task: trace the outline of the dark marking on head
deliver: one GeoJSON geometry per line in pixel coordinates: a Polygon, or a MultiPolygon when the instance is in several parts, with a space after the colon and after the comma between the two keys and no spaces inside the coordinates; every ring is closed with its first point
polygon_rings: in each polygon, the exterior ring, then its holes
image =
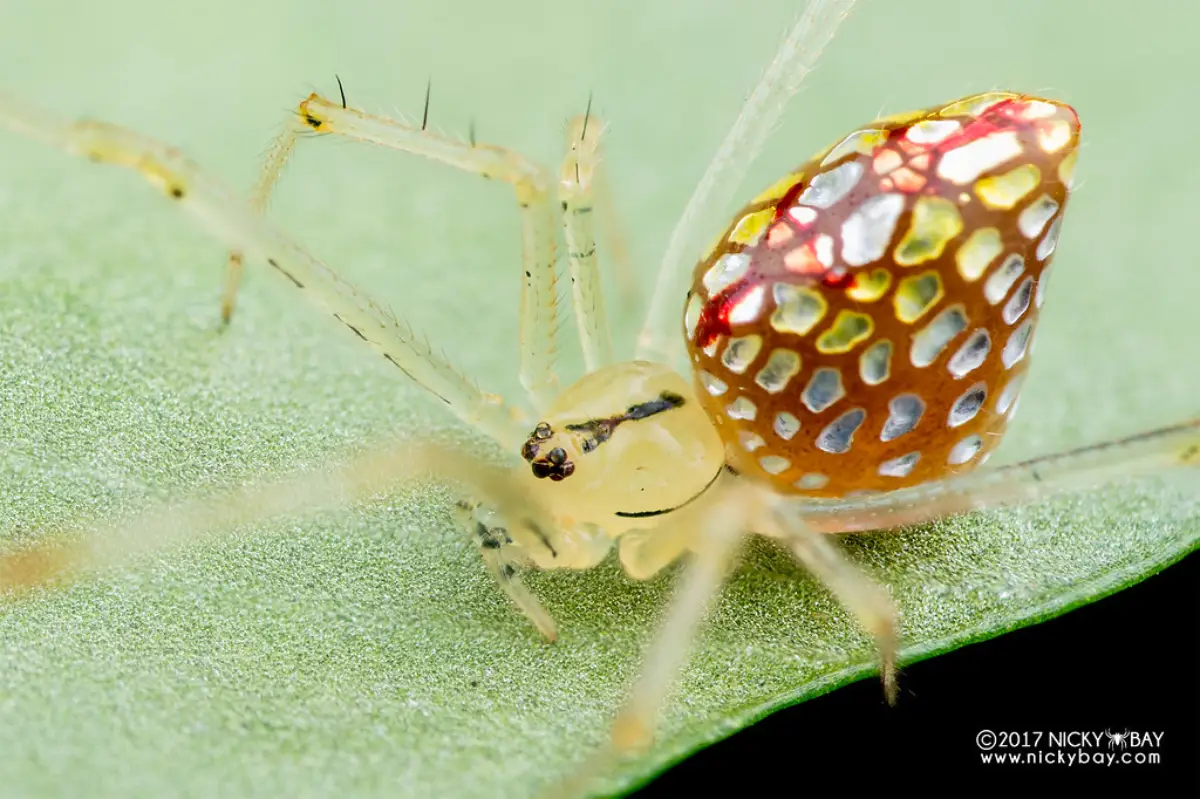
{"type": "Polygon", "coordinates": [[[567,425],[566,430],[585,434],[580,446],[585,454],[591,452],[610,439],[617,426],[625,422],[638,421],[669,410],[680,407],[685,404],[684,398],[672,392],[662,392],[658,398],[630,406],[624,414],[606,418],[595,419],[582,423],[567,425]]]}
{"type": "Polygon", "coordinates": [[[339,76],[335,74],[335,78],[337,82],[341,99],[341,102],[343,109],[347,109],[347,103],[343,85],[341,80],[339,76]]]}
{"type": "Polygon", "coordinates": [[[171,185],[168,190],[170,197],[177,200],[183,199],[185,195],[184,189],[178,185],[171,185]]]}
{"type": "Polygon", "coordinates": [[[302,283],[289,272],[281,267],[279,263],[272,258],[268,258],[268,263],[284,275],[298,288],[304,289],[304,284],[302,283]]]}
{"type": "Polygon", "coordinates": [[[658,398],[632,406],[628,409],[624,420],[640,420],[665,411],[683,406],[685,402],[683,397],[672,392],[663,391],[658,398]]]}
{"type": "Polygon", "coordinates": [[[304,119],[305,123],[314,129],[319,129],[323,123],[320,119],[318,119],[310,114],[305,114],[304,119]]]}
{"type": "MultiPolygon", "coordinates": [[[[630,406],[625,413],[606,418],[593,419],[586,422],[566,425],[564,431],[575,435],[575,442],[584,455],[592,452],[611,438],[617,426],[625,422],[636,421],[685,405],[684,397],[664,390],[657,398],[630,406]]],[[[521,450],[522,458],[529,463],[535,477],[561,481],[575,472],[575,464],[569,459],[567,451],[558,442],[548,443],[555,435],[553,428],[547,422],[540,422],[528,437],[521,450]]]]}

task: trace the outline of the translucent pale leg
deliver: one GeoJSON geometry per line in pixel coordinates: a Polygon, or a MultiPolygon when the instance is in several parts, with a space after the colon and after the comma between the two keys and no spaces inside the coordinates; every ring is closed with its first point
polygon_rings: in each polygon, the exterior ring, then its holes
{"type": "Polygon", "coordinates": [[[632,319],[640,310],[642,299],[638,276],[635,272],[630,257],[626,235],[618,214],[608,170],[600,167],[594,174],[592,186],[597,218],[605,256],[614,274],[622,317],[628,313],[632,319]]]}
{"type": "Polygon", "coordinates": [[[801,564],[826,586],[873,637],[880,655],[883,684],[888,702],[894,702],[897,695],[895,669],[897,639],[895,611],[886,593],[840,555],[833,543],[807,528],[792,514],[785,513],[789,500],[747,480],[727,480],[710,490],[709,499],[681,511],[679,516],[654,532],[670,537],[676,531],[690,529],[695,554],[665,616],[665,620],[646,655],[640,675],[614,723],[611,741],[617,754],[650,744],[659,707],[681,667],[711,600],[721,586],[744,533],[756,532],[786,541],[801,564]]]}
{"type": "Polygon", "coordinates": [[[799,562],[831,592],[857,619],[866,631],[872,635],[881,660],[881,674],[885,697],[890,704],[894,704],[898,695],[896,675],[897,625],[895,610],[886,592],[858,569],[841,554],[834,543],[808,527],[794,515],[786,512],[786,498],[775,496],[773,500],[774,508],[758,529],[764,534],[785,540],[799,562]]]}
{"type": "Polygon", "coordinates": [[[514,566],[506,562],[499,554],[492,550],[484,550],[481,554],[485,564],[501,588],[521,612],[538,630],[547,641],[552,643],[557,641],[557,629],[554,620],[523,582],[514,566]]]}
{"type": "Polygon", "coordinates": [[[603,124],[592,116],[588,113],[570,121],[567,136],[567,154],[560,168],[559,197],[562,206],[564,230],[570,264],[573,307],[586,369],[590,373],[612,362],[613,355],[610,331],[604,304],[598,265],[594,218],[595,207],[593,185],[598,172],[603,124]]]}
{"type": "MultiPolygon", "coordinates": [[[[632,751],[646,747],[651,743],[658,711],[686,658],[693,640],[710,604],[723,582],[742,530],[732,525],[717,542],[695,554],[666,614],[667,621],[660,628],[651,648],[647,653],[640,675],[625,705],[615,719],[612,731],[612,743],[618,752],[632,751]]],[[[731,515],[725,517],[725,521],[736,522],[731,515]]]]}
{"type": "Polygon", "coordinates": [[[658,527],[647,530],[634,530],[626,533],[618,539],[619,556],[623,571],[633,579],[642,580],[651,578],[686,552],[691,539],[690,530],[677,525],[669,528],[658,527]]]}
{"type": "Polygon", "coordinates": [[[502,589],[547,640],[552,642],[557,639],[556,625],[553,619],[522,581],[509,553],[513,542],[507,526],[502,526],[493,511],[484,509],[479,503],[460,499],[458,506],[461,521],[467,530],[473,532],[479,546],[482,559],[502,589]]]}
{"type": "Polygon", "coordinates": [[[762,490],[727,478],[710,489],[708,501],[698,502],[678,512],[678,516],[658,529],[669,537],[675,527],[689,529],[693,555],[677,588],[657,634],[645,656],[641,671],[613,725],[612,744],[617,753],[640,749],[651,742],[660,707],[683,664],[710,603],[722,584],[758,505],[762,502],[762,490]]]}
{"type": "Polygon", "coordinates": [[[79,528],[45,533],[37,543],[0,556],[0,592],[19,590],[122,565],[146,553],[158,553],[235,533],[238,528],[282,516],[294,516],[336,508],[389,491],[401,480],[421,476],[428,468],[419,451],[405,450],[398,442],[389,447],[358,455],[339,465],[306,474],[296,474],[270,481],[238,486],[232,489],[204,492],[192,498],[149,509],[133,517],[123,517],[99,524],[81,520],[79,528]]]}
{"type": "MultiPolygon", "coordinates": [[[[294,150],[299,126],[290,117],[285,128],[270,144],[249,199],[250,206],[259,213],[265,212],[272,190],[294,150]]],[[[236,296],[241,283],[243,268],[243,253],[233,250],[228,257],[225,284],[223,288],[221,304],[221,321],[226,324],[230,322],[236,303],[236,296]]]]}
{"type": "MultiPolygon", "coordinates": [[[[554,368],[557,336],[557,293],[555,267],[555,230],[548,172],[518,153],[497,146],[452,140],[389,118],[371,115],[313,94],[300,103],[297,114],[291,116],[270,149],[251,198],[255,208],[263,208],[299,136],[307,134],[339,135],[421,156],[488,179],[497,178],[513,185],[520,211],[522,235],[522,286],[519,315],[519,371],[521,381],[539,412],[557,393],[558,379],[554,368]]],[[[232,251],[227,288],[228,308],[232,308],[232,296],[240,270],[240,253],[232,251]]]]}
{"type": "Polygon", "coordinates": [[[236,533],[239,528],[283,516],[294,516],[345,506],[395,489],[397,484],[431,476],[461,484],[474,495],[482,496],[506,526],[487,525],[479,541],[485,563],[507,595],[549,641],[557,638],[553,619],[522,583],[508,552],[541,552],[555,558],[558,532],[550,519],[508,469],[481,463],[476,457],[455,448],[426,442],[397,442],[388,447],[364,453],[320,471],[205,494],[83,530],[46,534],[35,544],[0,554],[0,595],[77,578],[131,562],[142,555],[169,550],[236,533]],[[489,546],[485,535],[497,544],[489,546]],[[503,535],[503,544],[493,539],[503,535]]]}
{"type": "Polygon", "coordinates": [[[0,126],[44,142],[72,154],[133,169],[195,217],[217,239],[232,250],[263,258],[315,305],[326,310],[391,363],[448,406],[456,416],[508,448],[518,448],[526,432],[498,396],[483,393],[432,350],[407,324],[337,275],[178,152],[148,138],[106,123],[93,121],[65,122],[0,92],[0,126]]]}
{"type": "Polygon", "coordinates": [[[828,533],[854,532],[923,523],[952,514],[1041,501],[1065,492],[1187,466],[1200,466],[1200,418],[1176,425],[1002,467],[968,473],[958,477],[883,494],[816,505],[793,501],[789,512],[801,515],[809,528],[828,533]]]}
{"type": "Polygon", "coordinates": [[[854,0],[811,0],[745,104],[693,193],[671,236],[661,264],[655,288],[638,341],[636,358],[671,364],[676,363],[681,352],[682,280],[695,263],[700,249],[711,241],[715,231],[722,229],[727,207],[750,166],[775,128],[788,101],[798,90],[854,4],[854,0]]]}
{"type": "Polygon", "coordinates": [[[752,514],[762,506],[763,492],[747,483],[723,475],[703,499],[675,512],[654,531],[672,539],[686,538],[692,545],[693,555],[676,587],[663,621],[645,654],[639,675],[614,719],[609,745],[600,747],[563,780],[551,784],[541,795],[545,799],[589,795],[594,781],[609,773],[615,761],[622,756],[648,747],[652,742],[660,708],[687,657],[691,645],[710,604],[722,585],[739,549],[752,514]]]}

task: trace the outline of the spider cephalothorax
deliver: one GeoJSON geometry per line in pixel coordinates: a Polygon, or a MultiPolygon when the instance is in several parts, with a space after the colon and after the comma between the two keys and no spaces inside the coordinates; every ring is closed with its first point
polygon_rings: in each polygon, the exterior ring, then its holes
{"type": "Polygon", "coordinates": [[[633,361],[601,368],[562,390],[520,447],[527,471],[549,490],[542,492],[546,506],[567,526],[592,525],[604,538],[614,538],[632,527],[648,525],[647,518],[679,506],[701,494],[725,461],[721,441],[693,391],[676,371],[654,363],[633,361]]]}

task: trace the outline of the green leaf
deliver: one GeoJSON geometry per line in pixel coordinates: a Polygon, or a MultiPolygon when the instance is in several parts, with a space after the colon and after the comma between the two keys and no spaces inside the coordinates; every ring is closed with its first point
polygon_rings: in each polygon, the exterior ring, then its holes
{"type": "MultiPolygon", "coordinates": [[[[560,623],[561,641],[547,646],[507,604],[450,518],[447,492],[395,494],[303,520],[277,522],[4,607],[0,621],[0,782],[13,794],[434,795],[522,796],[562,774],[600,742],[668,595],[672,574],[634,584],[610,562],[593,572],[536,574],[529,583],[560,623]]],[[[172,496],[301,469],[317,472],[332,455],[402,430],[473,439],[349,334],[303,305],[287,284],[254,267],[232,329],[217,333],[216,297],[222,253],[134,180],[5,136],[0,147],[0,534],[21,541],[60,526],[132,513],[172,496]]],[[[267,134],[307,80],[332,93],[335,69],[355,104],[418,113],[427,75],[433,74],[433,124],[462,133],[475,117],[481,140],[514,145],[551,164],[558,156],[561,119],[580,111],[590,89],[613,128],[608,157],[639,271],[648,277],[678,211],[792,13],[792,2],[758,3],[753,18],[721,6],[618,3],[548,11],[539,5],[462,3],[456,19],[432,10],[347,4],[309,9],[211,0],[194,20],[141,0],[71,8],[69,29],[52,3],[23,4],[0,29],[0,71],[13,89],[65,113],[94,113],[178,144],[232,185],[247,186],[267,134]]],[[[1179,151],[1197,113],[1189,81],[1200,55],[1187,39],[1200,12],[1183,4],[1144,18],[1092,15],[1085,28],[1066,5],[870,4],[850,24],[753,174],[762,185],[880,108],[919,107],[1005,82],[1023,90],[1050,86],[1078,107],[1085,124],[1084,186],[1071,204],[1022,410],[997,463],[1078,445],[1194,416],[1200,378],[1189,359],[1195,350],[1194,162],[1179,151]],[[1115,51],[1136,68],[1117,95],[1105,73],[1115,51]]],[[[329,262],[418,324],[486,387],[515,395],[516,215],[509,191],[387,153],[304,142],[272,213],[329,262]]],[[[1036,507],[950,519],[923,528],[847,539],[849,554],[887,582],[903,613],[904,659],[911,661],[1047,618],[1136,582],[1195,549],[1200,536],[1198,477],[1194,473],[1084,493],[1036,507]]],[[[622,791],[769,712],[870,674],[869,644],[830,597],[772,547],[756,544],[726,590],[667,710],[657,748],[612,775],[608,790],[622,791]]],[[[619,327],[626,344],[637,322],[628,312],[619,327]]]]}

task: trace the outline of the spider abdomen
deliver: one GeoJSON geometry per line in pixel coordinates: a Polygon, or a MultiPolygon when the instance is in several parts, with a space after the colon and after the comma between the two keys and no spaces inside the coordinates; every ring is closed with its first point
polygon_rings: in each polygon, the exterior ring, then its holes
{"type": "Polygon", "coordinates": [[[880,120],[856,131],[763,193],[735,217],[726,235],[696,270],[685,313],[685,329],[699,394],[737,469],[767,479],[779,490],[816,496],[841,496],[854,491],[902,488],[975,467],[994,448],[1014,410],[1071,180],[1079,138],[1078,115],[1067,105],[1015,94],[995,92],[966,98],[950,105],[880,120]]]}

